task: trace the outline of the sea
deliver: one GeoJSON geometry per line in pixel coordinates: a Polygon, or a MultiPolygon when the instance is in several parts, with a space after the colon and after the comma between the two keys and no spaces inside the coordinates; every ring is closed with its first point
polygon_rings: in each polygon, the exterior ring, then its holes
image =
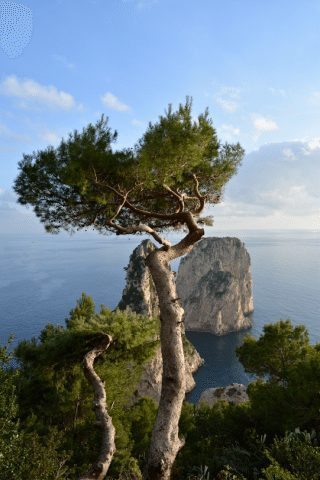
{"type": "MultiPolygon", "coordinates": [[[[14,346],[23,339],[36,338],[47,323],[62,324],[82,292],[92,296],[98,308],[101,303],[113,310],[120,300],[125,281],[125,269],[131,252],[141,241],[143,237],[128,237],[100,236],[89,231],[70,236],[66,234],[54,235],[45,234],[29,235],[0,234],[0,343],[5,344],[10,335],[14,337],[14,346]]],[[[208,229],[205,236],[236,236],[244,242],[251,258],[254,302],[253,325],[249,330],[218,336],[209,333],[187,332],[188,337],[204,359],[204,364],[195,375],[196,387],[187,397],[189,401],[196,402],[204,389],[217,386],[223,386],[234,382],[247,384],[251,378],[247,375],[236,357],[235,351],[247,334],[259,336],[265,324],[275,322],[280,319],[291,319],[294,324],[304,324],[308,329],[312,343],[320,342],[320,231],[272,231],[254,230],[227,232],[208,229]]],[[[175,262],[172,269],[177,269],[179,262],[175,262]]]]}

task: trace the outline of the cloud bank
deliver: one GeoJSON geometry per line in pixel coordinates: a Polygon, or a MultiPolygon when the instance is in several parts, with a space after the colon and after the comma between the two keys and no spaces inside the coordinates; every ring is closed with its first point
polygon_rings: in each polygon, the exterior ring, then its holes
{"type": "Polygon", "coordinates": [[[217,221],[222,225],[231,227],[234,221],[243,228],[301,228],[320,228],[320,143],[316,139],[308,142],[288,142],[269,144],[247,155],[239,169],[238,173],[226,187],[223,203],[215,207],[214,211],[217,221]]]}

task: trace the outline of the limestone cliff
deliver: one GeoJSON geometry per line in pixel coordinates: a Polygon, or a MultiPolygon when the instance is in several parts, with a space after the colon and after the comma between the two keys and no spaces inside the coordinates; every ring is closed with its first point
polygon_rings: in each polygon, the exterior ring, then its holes
{"type": "MultiPolygon", "coordinates": [[[[155,356],[145,365],[143,373],[135,393],[135,398],[139,398],[147,396],[152,398],[158,402],[160,398],[161,390],[162,366],[162,360],[160,346],[156,352],[155,356]]],[[[190,392],[195,386],[193,375],[203,363],[203,361],[196,349],[190,345],[185,350],[186,374],[186,392],[190,392]]]]}
{"type": "Polygon", "coordinates": [[[209,237],[203,239],[195,245],[191,253],[181,260],[177,276],[177,291],[185,310],[185,330],[206,331],[219,335],[250,327],[251,321],[249,315],[253,310],[252,283],[250,257],[244,245],[239,239],[227,237],[223,238],[209,237]]]}
{"type": "Polygon", "coordinates": [[[126,283],[118,308],[122,310],[129,308],[133,311],[139,314],[145,315],[149,317],[159,317],[159,308],[157,295],[151,275],[145,263],[146,258],[155,248],[154,244],[149,240],[143,240],[139,246],[134,249],[130,257],[128,265],[126,269],[126,283]]]}
{"type": "MultiPolygon", "coordinates": [[[[130,257],[127,269],[126,282],[122,297],[117,308],[124,309],[129,308],[134,312],[148,316],[159,317],[159,308],[157,295],[154,283],[145,262],[146,256],[156,248],[150,240],[144,240],[139,246],[135,248],[130,257]]],[[[155,356],[145,365],[144,370],[136,391],[135,397],[149,396],[159,402],[161,390],[162,360],[160,346],[156,352],[155,356]]],[[[184,338],[186,370],[186,391],[189,392],[194,388],[195,384],[192,374],[199,368],[203,361],[199,354],[186,338],[184,338]]]]}

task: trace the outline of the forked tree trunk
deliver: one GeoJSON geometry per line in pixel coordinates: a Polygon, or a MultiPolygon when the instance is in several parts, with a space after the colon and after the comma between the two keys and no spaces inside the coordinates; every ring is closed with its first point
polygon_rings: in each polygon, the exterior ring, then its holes
{"type": "Polygon", "coordinates": [[[202,228],[188,234],[179,244],[168,249],[162,248],[151,253],[147,258],[147,264],[149,268],[158,294],[160,311],[160,336],[163,365],[162,388],[157,417],[152,434],[148,459],[144,474],[144,480],[168,480],[177,454],[185,443],[180,439],[178,426],[185,394],[185,363],[182,338],[183,328],[183,316],[184,312],[177,296],[174,276],[170,269],[169,262],[174,259],[183,255],[190,251],[194,243],[200,239],[203,234],[202,228]]]}
{"type": "Polygon", "coordinates": [[[93,406],[98,424],[102,430],[102,436],[100,454],[98,459],[85,474],[80,476],[78,480],[103,480],[105,477],[109,468],[116,449],[115,444],[115,429],[113,425],[111,416],[107,413],[106,393],[104,383],[94,370],[94,365],[95,359],[104,353],[108,348],[112,342],[112,337],[105,334],[103,338],[96,347],[86,354],[84,358],[84,372],[86,377],[91,384],[94,390],[94,395],[93,406]]]}

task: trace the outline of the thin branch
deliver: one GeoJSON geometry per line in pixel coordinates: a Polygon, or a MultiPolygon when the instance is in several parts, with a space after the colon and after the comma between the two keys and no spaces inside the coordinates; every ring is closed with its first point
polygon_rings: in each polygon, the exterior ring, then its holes
{"type": "Polygon", "coordinates": [[[165,184],[162,186],[177,200],[178,204],[179,205],[177,210],[176,213],[179,213],[184,211],[184,200],[182,195],[175,191],[165,184]]]}
{"type": "MultiPolygon", "coordinates": [[[[134,205],[126,198],[129,192],[126,195],[120,192],[109,184],[105,184],[106,188],[113,192],[123,200],[123,204],[121,208],[126,207],[133,212],[144,217],[153,218],[161,220],[171,220],[177,223],[186,223],[187,226],[190,232],[197,230],[197,225],[191,212],[185,212],[183,211],[170,214],[164,214],[145,210],[134,205]]],[[[138,226],[123,227],[116,224],[112,220],[107,223],[121,234],[127,234],[139,232],[143,232],[151,234],[156,241],[162,245],[167,247],[171,245],[167,240],[163,239],[152,229],[146,225],[142,224],[138,226]]],[[[197,199],[199,194],[200,207],[193,213],[197,214],[201,212],[204,206],[205,198],[200,193],[198,189],[198,181],[195,175],[194,176],[196,183],[197,199]]]]}
{"type": "Polygon", "coordinates": [[[194,187],[195,194],[197,198],[199,201],[199,207],[192,212],[195,214],[200,214],[204,208],[205,204],[205,201],[206,197],[201,195],[200,191],[199,190],[199,182],[195,174],[192,175],[194,182],[195,186],[194,187]]]}
{"type": "Polygon", "coordinates": [[[118,234],[122,234],[124,235],[138,233],[147,233],[151,235],[159,244],[164,246],[165,248],[169,248],[172,244],[167,240],[163,238],[153,229],[149,226],[144,224],[139,223],[138,225],[133,225],[126,227],[124,227],[120,225],[115,223],[114,221],[110,220],[109,222],[108,220],[108,225],[116,230],[118,234]]]}
{"type": "Polygon", "coordinates": [[[113,222],[117,217],[119,215],[127,200],[127,197],[129,193],[128,191],[123,197],[123,201],[121,203],[118,207],[115,214],[111,219],[110,221],[113,222]]]}

